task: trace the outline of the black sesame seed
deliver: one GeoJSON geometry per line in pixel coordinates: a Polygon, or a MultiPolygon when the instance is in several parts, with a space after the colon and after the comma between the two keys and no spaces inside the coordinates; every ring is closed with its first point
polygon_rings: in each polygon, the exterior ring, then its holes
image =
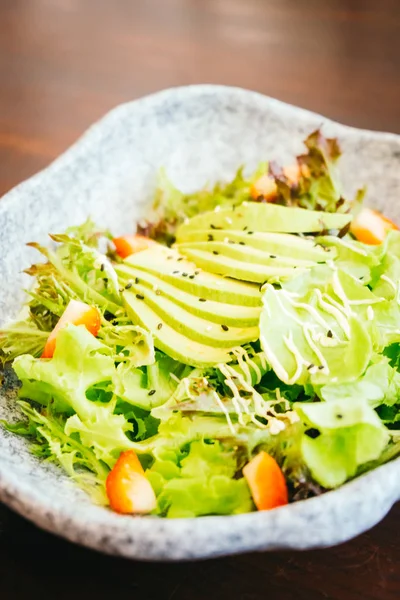
{"type": "Polygon", "coordinates": [[[270,257],[271,259],[275,259],[276,257],[276,255],[271,254],[270,257]]]}
{"type": "Polygon", "coordinates": [[[306,435],[312,439],[314,439],[318,438],[321,434],[321,433],[318,429],[314,428],[310,428],[305,431],[305,435],[306,435]]]}
{"type": "Polygon", "coordinates": [[[214,236],[212,234],[208,234],[208,241],[212,241],[214,240],[214,236]]]}
{"type": "Polygon", "coordinates": [[[176,270],[171,273],[173,274],[179,274],[179,270],[176,270]]]}
{"type": "Polygon", "coordinates": [[[139,284],[139,279],[137,276],[135,279],[135,284],[139,284]]]}
{"type": "Polygon", "coordinates": [[[204,298],[199,298],[199,301],[202,302],[206,302],[206,299],[204,298]]]}
{"type": "Polygon", "coordinates": [[[243,227],[243,231],[246,231],[248,228],[248,226],[244,226],[246,227],[243,227]]]}
{"type": "Polygon", "coordinates": [[[195,277],[194,273],[193,275],[191,275],[190,274],[189,279],[194,279],[195,277]]]}
{"type": "Polygon", "coordinates": [[[316,366],[312,363],[310,363],[307,368],[307,370],[309,370],[315,367],[316,366]]]}
{"type": "Polygon", "coordinates": [[[319,365],[318,368],[319,370],[323,370],[324,368],[324,366],[323,365],[319,365]]]}
{"type": "Polygon", "coordinates": [[[187,277],[188,275],[188,273],[183,272],[182,275],[183,277],[187,277]]]}
{"type": "Polygon", "coordinates": [[[133,284],[131,281],[127,283],[125,287],[126,290],[131,288],[133,284]]]}
{"type": "Polygon", "coordinates": [[[211,224],[210,223],[210,228],[214,230],[218,229],[217,228],[215,225],[211,224]]]}
{"type": "Polygon", "coordinates": [[[223,324],[222,323],[221,327],[224,331],[228,331],[229,329],[229,327],[227,325],[223,324]]]}
{"type": "Polygon", "coordinates": [[[333,332],[330,330],[328,330],[327,335],[328,338],[332,338],[333,336],[333,332]]]}
{"type": "Polygon", "coordinates": [[[150,396],[154,395],[156,392],[156,391],[157,390],[153,389],[149,391],[148,394],[150,396]]]}
{"type": "Polygon", "coordinates": [[[157,329],[160,330],[162,328],[163,324],[161,322],[157,325],[157,329]]]}
{"type": "Polygon", "coordinates": [[[336,414],[336,418],[338,419],[342,419],[343,417],[343,415],[341,414],[336,414]]]}
{"type": "Polygon", "coordinates": [[[136,294],[136,298],[140,300],[144,300],[144,296],[141,294],[136,294]]]}
{"type": "Polygon", "coordinates": [[[105,270],[105,265],[103,262],[100,267],[100,270],[103,271],[105,270]]]}
{"type": "Polygon", "coordinates": [[[124,290],[124,288],[119,288],[119,292],[122,293],[124,290]]]}
{"type": "Polygon", "coordinates": [[[253,231],[249,231],[248,230],[247,235],[251,235],[255,233],[253,231]]]}
{"type": "Polygon", "coordinates": [[[216,255],[220,254],[219,253],[218,251],[214,250],[213,249],[213,254],[216,255]]]}
{"type": "Polygon", "coordinates": [[[183,260],[183,257],[181,257],[177,259],[177,262],[179,262],[183,260]]]}
{"type": "Polygon", "coordinates": [[[239,244],[244,246],[245,245],[246,245],[244,241],[240,241],[239,244]]]}
{"type": "Polygon", "coordinates": [[[198,270],[194,272],[194,275],[196,275],[200,274],[200,271],[198,270]]]}

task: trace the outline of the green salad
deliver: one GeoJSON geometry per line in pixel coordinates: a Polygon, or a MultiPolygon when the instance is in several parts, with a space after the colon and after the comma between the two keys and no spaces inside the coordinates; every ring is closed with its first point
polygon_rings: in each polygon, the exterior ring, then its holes
{"type": "Polygon", "coordinates": [[[337,142],[315,131],[305,140],[305,152],[286,168],[264,162],[251,177],[240,168],[232,181],[191,194],[179,192],[161,169],[153,206],[135,234],[116,237],[89,221],[54,236],[47,247],[32,243],[43,259],[26,270],[34,281],[18,320],[0,329],[0,359],[20,380],[18,404],[22,414],[20,423],[2,423],[8,430],[27,437],[35,455],[61,465],[73,481],[90,494],[94,501],[126,514],[150,514],[171,518],[218,514],[223,515],[270,509],[326,492],[400,455],[400,232],[395,224],[375,211],[362,207],[363,189],[352,199],[344,199],[336,166],[341,153],[337,142]]]}

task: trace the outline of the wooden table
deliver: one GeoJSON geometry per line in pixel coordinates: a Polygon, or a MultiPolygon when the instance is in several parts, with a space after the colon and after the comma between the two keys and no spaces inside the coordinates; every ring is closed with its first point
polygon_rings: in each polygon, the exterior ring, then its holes
{"type": "MultiPolygon", "coordinates": [[[[251,88],[355,126],[400,132],[400,0],[11,0],[0,0],[0,195],[47,164],[74,141],[93,122],[114,105],[166,87],[201,82],[230,84],[251,88]]],[[[170,565],[139,564],[102,556],[47,535],[1,506],[0,511],[0,596],[2,600],[24,600],[37,594],[46,599],[110,599],[118,596],[164,600],[228,599],[259,600],[266,598],[277,600],[326,598],[343,600],[400,599],[400,504],[376,529],[338,548],[323,551],[251,555],[192,564],[170,565]]]]}

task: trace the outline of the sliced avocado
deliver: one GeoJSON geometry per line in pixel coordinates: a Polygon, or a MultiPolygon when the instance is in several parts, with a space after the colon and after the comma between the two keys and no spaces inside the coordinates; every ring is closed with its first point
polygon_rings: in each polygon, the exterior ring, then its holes
{"type": "MultiPolygon", "coordinates": [[[[229,347],[242,345],[252,341],[256,341],[259,337],[259,330],[258,326],[241,328],[222,324],[213,323],[196,315],[193,307],[189,312],[178,305],[172,300],[164,296],[158,295],[151,289],[139,284],[133,284],[131,290],[141,298],[160,318],[160,322],[162,326],[166,323],[171,326],[174,330],[193,340],[215,347],[229,347]]],[[[197,297],[197,304],[203,304],[199,300],[197,297]]]]}
{"type": "Polygon", "coordinates": [[[166,323],[159,329],[160,317],[142,300],[138,299],[134,293],[126,291],[123,295],[127,311],[133,321],[149,331],[153,334],[155,346],[164,352],[169,356],[185,364],[200,367],[208,367],[213,366],[219,363],[229,363],[232,359],[231,353],[235,348],[218,348],[203,344],[195,341],[178,332],[166,323]]]}
{"type": "Polygon", "coordinates": [[[188,231],[202,229],[241,230],[245,227],[252,231],[265,232],[298,233],[309,233],[341,229],[351,221],[352,216],[347,214],[330,213],[299,208],[286,207],[269,203],[246,202],[234,210],[230,208],[222,208],[218,211],[212,211],[195,216],[186,223],[182,224],[178,230],[177,237],[182,238],[188,231]]]}
{"type": "Polygon", "coordinates": [[[131,266],[157,276],[161,279],[195,296],[229,304],[239,304],[243,306],[261,306],[261,295],[258,287],[249,283],[235,281],[234,279],[219,276],[212,273],[202,271],[196,264],[185,259],[175,250],[159,245],[130,256],[122,265],[118,265],[117,272],[129,272],[129,267],[131,266]]]}
{"type": "Polygon", "coordinates": [[[269,280],[282,281],[293,276],[306,271],[306,269],[293,267],[275,267],[257,264],[254,264],[219,254],[217,255],[210,252],[195,249],[185,248],[185,254],[195,262],[200,267],[221,275],[228,275],[233,278],[248,281],[262,283],[269,280]]]}
{"type": "Polygon", "coordinates": [[[159,296],[164,296],[172,300],[177,304],[190,312],[195,312],[196,315],[215,323],[238,327],[245,327],[258,326],[261,311],[261,307],[254,307],[231,304],[209,300],[205,302],[199,302],[199,297],[188,293],[172,285],[152,274],[130,267],[129,274],[123,273],[126,284],[137,281],[147,288],[153,289],[159,296]]]}
{"type": "Polygon", "coordinates": [[[264,252],[279,256],[294,257],[301,259],[319,262],[335,258],[337,253],[334,248],[326,249],[316,243],[315,239],[311,240],[294,235],[285,233],[270,233],[253,231],[246,229],[246,231],[220,230],[197,230],[178,231],[177,239],[178,247],[181,243],[221,241],[231,244],[244,244],[248,247],[256,248],[264,252]]]}
{"type": "Polygon", "coordinates": [[[236,260],[254,265],[267,266],[273,267],[277,269],[281,267],[302,267],[306,268],[315,266],[315,261],[300,259],[295,256],[289,257],[270,254],[256,248],[243,245],[226,243],[222,241],[220,242],[196,242],[180,244],[176,246],[182,255],[186,255],[188,250],[199,250],[207,252],[211,252],[215,255],[227,256],[236,260]]]}

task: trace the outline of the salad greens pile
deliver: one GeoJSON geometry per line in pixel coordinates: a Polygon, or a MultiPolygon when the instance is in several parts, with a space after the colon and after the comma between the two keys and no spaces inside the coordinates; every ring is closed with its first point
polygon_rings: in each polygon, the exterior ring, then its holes
{"type": "Polygon", "coordinates": [[[106,480],[122,451],[134,450],[157,497],[156,515],[178,517],[249,512],[255,509],[253,496],[241,469],[262,449],[275,458],[283,472],[292,502],[332,489],[400,454],[400,232],[392,230],[381,245],[367,246],[347,232],[352,214],[360,210],[361,191],[352,203],[344,199],[337,176],[338,144],[316,131],[306,139],[307,153],[298,157],[299,175],[295,183],[274,165],[263,163],[249,179],[240,168],[232,181],[189,195],[177,191],[162,170],[154,205],[138,231],[159,243],[123,261],[112,246],[112,235],[89,221],[52,237],[52,247],[31,244],[45,259],[25,271],[35,279],[18,321],[0,329],[0,361],[11,366],[21,384],[18,403],[22,413],[21,422],[3,424],[9,430],[29,438],[35,455],[61,465],[72,479],[99,503],[107,505],[106,480]],[[101,324],[97,338],[82,325],[69,324],[59,331],[53,358],[40,358],[49,335],[72,299],[98,308],[101,324]],[[268,204],[262,196],[254,198],[252,187],[260,176],[268,172],[276,187],[275,204],[268,204]],[[183,352],[191,343],[196,351],[183,352]]]}

